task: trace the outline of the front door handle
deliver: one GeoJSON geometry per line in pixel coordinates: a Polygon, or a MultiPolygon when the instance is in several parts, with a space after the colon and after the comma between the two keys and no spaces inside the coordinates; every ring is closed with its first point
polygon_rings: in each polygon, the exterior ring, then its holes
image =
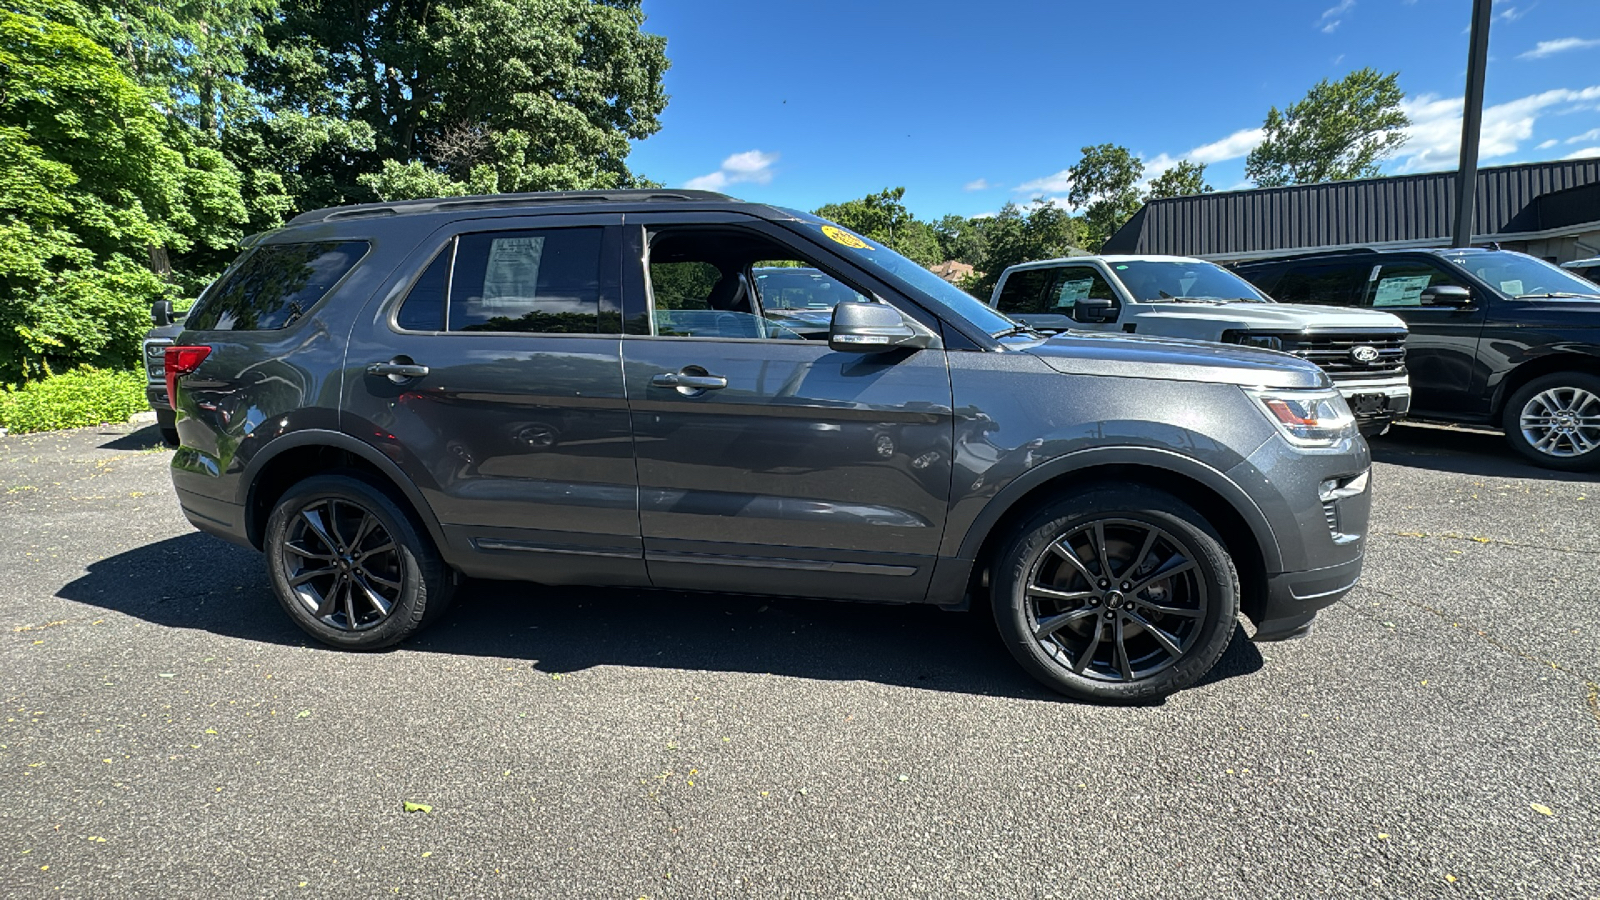
{"type": "Polygon", "coordinates": [[[387,376],[391,381],[398,383],[411,379],[426,376],[430,371],[427,366],[413,363],[402,357],[386,362],[376,362],[369,365],[366,369],[367,374],[378,376],[387,376]]]}
{"type": "Polygon", "coordinates": [[[683,392],[721,389],[727,387],[728,382],[726,377],[707,374],[679,373],[668,372],[652,376],[651,382],[653,386],[676,388],[683,392]]]}

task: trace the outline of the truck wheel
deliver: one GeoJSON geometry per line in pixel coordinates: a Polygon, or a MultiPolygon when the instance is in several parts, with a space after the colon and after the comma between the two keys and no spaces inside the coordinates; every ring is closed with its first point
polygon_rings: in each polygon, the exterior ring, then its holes
{"type": "Polygon", "coordinates": [[[1235,564],[1203,516],[1172,495],[1144,487],[1092,488],[1058,499],[1022,524],[1007,542],[996,560],[993,607],[999,631],[1010,652],[1030,674],[1046,685],[1075,699],[1119,703],[1151,702],[1198,682],[1220,658],[1235,631],[1240,600],[1235,564]]]}
{"type": "Polygon", "coordinates": [[[1509,442],[1520,454],[1539,466],[1566,471],[1586,471],[1600,467],[1600,377],[1580,372],[1559,372],[1534,379],[1514,393],[1504,408],[1502,425],[1509,442]]]}
{"type": "Polygon", "coordinates": [[[264,541],[270,575],[278,600],[293,621],[317,640],[344,649],[371,650],[396,644],[442,614],[450,599],[452,575],[428,536],[383,489],[352,473],[313,476],[290,488],[274,507],[268,522],[264,541]]]}
{"type": "Polygon", "coordinates": [[[175,412],[170,409],[156,411],[157,424],[159,433],[164,443],[169,447],[177,448],[181,441],[175,426],[175,412]]]}

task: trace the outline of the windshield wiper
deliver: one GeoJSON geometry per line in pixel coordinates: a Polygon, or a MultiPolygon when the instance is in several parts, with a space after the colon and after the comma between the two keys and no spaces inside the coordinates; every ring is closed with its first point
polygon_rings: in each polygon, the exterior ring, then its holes
{"type": "Polygon", "coordinates": [[[1565,292],[1563,293],[1551,293],[1521,294],[1515,295],[1514,299],[1535,298],[1549,298],[1578,297],[1600,299],[1600,294],[1572,292],[1565,292]]]}
{"type": "Polygon", "coordinates": [[[1024,324],[1019,324],[1012,327],[993,334],[990,336],[996,339],[1022,334],[1027,334],[1043,338],[1043,334],[1024,324]]]}
{"type": "Polygon", "coordinates": [[[1181,296],[1173,296],[1168,294],[1164,291],[1159,291],[1160,296],[1159,300],[1170,302],[1207,303],[1205,304],[1220,304],[1234,301],[1217,298],[1208,298],[1181,296]]]}

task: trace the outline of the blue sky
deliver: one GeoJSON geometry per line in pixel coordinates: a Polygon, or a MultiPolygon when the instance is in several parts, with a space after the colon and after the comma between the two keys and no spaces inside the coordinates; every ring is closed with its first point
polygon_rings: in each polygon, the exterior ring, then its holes
{"type": "MultiPolygon", "coordinates": [[[[709,186],[743,198],[808,209],[903,184],[906,204],[920,217],[994,212],[1006,201],[1065,195],[1065,172],[1086,144],[1123,143],[1151,165],[1147,177],[1180,158],[1208,163],[1207,178],[1218,190],[1244,186],[1243,163],[1268,108],[1293,103],[1321,78],[1335,79],[1364,66],[1399,72],[1413,126],[1408,144],[1384,166],[1389,174],[1447,169],[1457,162],[1470,0],[1122,0],[1003,0],[999,2],[840,2],[644,0],[647,30],[668,38],[670,100],[657,135],[636,144],[629,162],[635,171],[674,187],[709,186]]],[[[1600,154],[1600,0],[1495,0],[1480,166],[1600,154]]]]}

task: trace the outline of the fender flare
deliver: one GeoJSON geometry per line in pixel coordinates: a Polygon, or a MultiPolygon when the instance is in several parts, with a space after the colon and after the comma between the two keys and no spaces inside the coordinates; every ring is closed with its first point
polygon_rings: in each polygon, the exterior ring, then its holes
{"type": "Polygon", "coordinates": [[[1193,480],[1221,496],[1248,526],[1257,543],[1268,572],[1281,571],[1282,563],[1278,541],[1265,515],[1257,504],[1240,486],[1216,469],[1190,457],[1154,447],[1116,446],[1084,449],[1059,456],[1035,466],[1011,481],[992,498],[968,527],[957,552],[960,559],[975,561],[984,543],[1001,519],[1040,486],[1054,478],[1095,467],[1111,465],[1132,465],[1161,470],[1193,480]]]}
{"type": "Polygon", "coordinates": [[[347,451],[370,463],[399,489],[442,552],[448,547],[440,524],[420,490],[399,466],[373,446],[341,432],[322,429],[305,429],[284,435],[273,440],[252,457],[241,478],[237,502],[245,512],[246,538],[257,545],[260,537],[250,523],[250,515],[259,474],[275,459],[286,451],[308,446],[324,446],[347,451]]]}

